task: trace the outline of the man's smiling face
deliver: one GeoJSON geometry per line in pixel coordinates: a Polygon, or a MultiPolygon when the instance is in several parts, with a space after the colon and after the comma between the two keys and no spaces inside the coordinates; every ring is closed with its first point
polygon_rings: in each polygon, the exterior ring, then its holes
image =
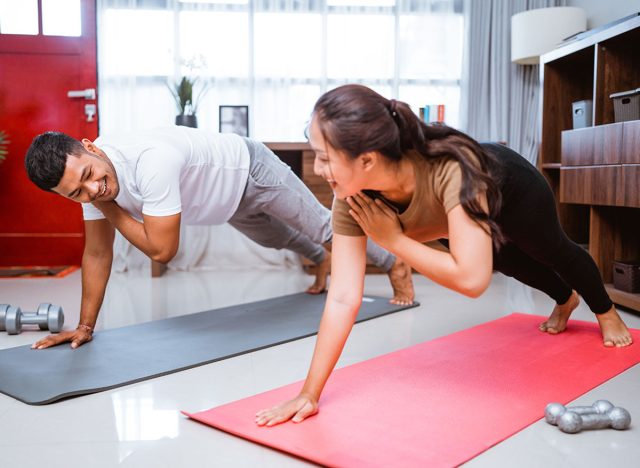
{"type": "Polygon", "coordinates": [[[106,154],[89,142],[88,145],[84,139],[83,144],[92,149],[80,154],[72,154],[68,155],[63,175],[58,185],[51,190],[67,198],[77,202],[86,203],[97,201],[111,201],[115,199],[119,191],[119,186],[116,173],[106,154]]]}

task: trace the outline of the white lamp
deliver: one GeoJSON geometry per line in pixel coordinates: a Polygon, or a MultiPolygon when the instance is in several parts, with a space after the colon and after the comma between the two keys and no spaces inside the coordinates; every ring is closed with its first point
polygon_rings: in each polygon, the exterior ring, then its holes
{"type": "Polygon", "coordinates": [[[516,63],[525,65],[538,64],[540,56],[556,47],[563,39],[580,32],[586,30],[587,18],[584,10],[577,7],[552,7],[525,11],[511,16],[511,60],[516,63]]]}

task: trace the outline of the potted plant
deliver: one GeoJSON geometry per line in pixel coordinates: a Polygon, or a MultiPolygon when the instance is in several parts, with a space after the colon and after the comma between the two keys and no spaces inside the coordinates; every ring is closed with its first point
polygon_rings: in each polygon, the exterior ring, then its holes
{"type": "Polygon", "coordinates": [[[180,81],[176,82],[173,86],[169,88],[175,100],[179,113],[176,117],[175,124],[195,128],[197,127],[197,119],[196,114],[199,101],[202,96],[203,92],[202,90],[195,100],[193,96],[194,88],[198,80],[194,78],[183,76],[180,81]]]}
{"type": "Polygon", "coordinates": [[[200,90],[198,94],[193,95],[200,80],[195,75],[202,75],[206,67],[206,58],[200,54],[189,58],[188,60],[182,59],[180,62],[182,72],[182,76],[180,80],[173,83],[169,88],[175,100],[179,114],[176,117],[175,124],[196,128],[197,126],[197,119],[196,115],[199,103],[208,89],[206,84],[199,86],[200,90]]]}
{"type": "Polygon", "coordinates": [[[0,163],[4,160],[8,153],[6,146],[9,143],[8,136],[5,131],[0,131],[0,163]]]}

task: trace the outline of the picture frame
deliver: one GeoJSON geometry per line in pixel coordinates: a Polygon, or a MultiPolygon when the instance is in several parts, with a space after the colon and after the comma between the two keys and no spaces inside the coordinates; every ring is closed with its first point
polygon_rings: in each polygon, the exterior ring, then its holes
{"type": "Polygon", "coordinates": [[[248,137],[249,135],[249,107],[246,105],[219,105],[219,133],[234,133],[241,136],[248,137]]]}

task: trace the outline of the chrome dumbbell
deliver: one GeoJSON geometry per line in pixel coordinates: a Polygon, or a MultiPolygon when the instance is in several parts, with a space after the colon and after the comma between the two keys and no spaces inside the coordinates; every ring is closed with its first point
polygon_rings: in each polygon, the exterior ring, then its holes
{"type": "Polygon", "coordinates": [[[630,426],[631,420],[630,414],[625,408],[615,407],[603,414],[596,413],[580,415],[569,410],[562,414],[559,418],[557,423],[560,430],[566,433],[577,433],[584,429],[593,429],[612,428],[618,430],[622,430],[626,429],[630,426]]]}
{"type": "Polygon", "coordinates": [[[42,330],[48,330],[54,333],[61,331],[64,321],[64,315],[62,307],[48,303],[41,303],[35,313],[24,313],[20,308],[5,304],[0,305],[0,330],[6,330],[8,334],[13,335],[21,333],[23,325],[33,324],[37,325],[42,330]]]}
{"type": "Polygon", "coordinates": [[[582,406],[566,407],[559,403],[550,403],[546,406],[544,414],[546,422],[553,425],[557,425],[559,418],[568,410],[580,415],[593,414],[604,414],[615,406],[612,403],[606,400],[598,400],[590,406],[582,406]]]}

